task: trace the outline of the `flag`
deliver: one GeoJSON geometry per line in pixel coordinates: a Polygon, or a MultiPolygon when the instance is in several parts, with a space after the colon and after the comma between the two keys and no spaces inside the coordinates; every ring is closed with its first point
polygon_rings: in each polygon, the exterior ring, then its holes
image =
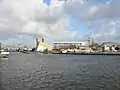
{"type": "Polygon", "coordinates": [[[50,1],[52,0],[43,0],[43,3],[47,4],[49,6],[50,5],[50,1]]]}

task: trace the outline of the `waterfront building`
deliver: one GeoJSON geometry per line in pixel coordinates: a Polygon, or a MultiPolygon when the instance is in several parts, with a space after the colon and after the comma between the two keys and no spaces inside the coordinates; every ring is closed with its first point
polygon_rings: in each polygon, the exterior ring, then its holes
{"type": "Polygon", "coordinates": [[[54,44],[54,48],[61,49],[72,49],[81,47],[88,46],[88,43],[83,41],[66,41],[62,42],[55,42],[54,44]]]}
{"type": "Polygon", "coordinates": [[[53,46],[46,43],[45,44],[43,37],[41,41],[40,42],[37,38],[36,41],[36,51],[38,52],[42,52],[46,50],[50,51],[51,50],[53,49],[53,46]]]}
{"type": "Polygon", "coordinates": [[[66,41],[62,42],[55,42],[54,45],[54,50],[57,49],[59,51],[72,52],[91,52],[92,50],[89,46],[89,42],[85,41],[66,41]]]}
{"type": "Polygon", "coordinates": [[[94,44],[90,45],[90,48],[94,51],[98,52],[102,52],[103,48],[102,46],[97,43],[92,43],[94,44]]]}
{"type": "Polygon", "coordinates": [[[116,49],[115,49],[118,45],[118,43],[114,42],[104,42],[104,44],[103,42],[101,46],[103,47],[103,51],[116,51],[116,49]]]}

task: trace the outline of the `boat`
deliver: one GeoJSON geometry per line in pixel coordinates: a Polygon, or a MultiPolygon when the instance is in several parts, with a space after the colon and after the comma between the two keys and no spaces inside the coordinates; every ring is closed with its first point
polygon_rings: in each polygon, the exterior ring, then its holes
{"type": "Polygon", "coordinates": [[[4,58],[8,57],[10,53],[7,51],[1,50],[0,54],[0,58],[4,58]]]}
{"type": "Polygon", "coordinates": [[[62,50],[63,55],[64,54],[69,52],[66,50],[62,50]]]}
{"type": "Polygon", "coordinates": [[[6,50],[4,50],[1,46],[1,42],[0,45],[0,58],[4,58],[8,57],[10,53],[6,50]]]}

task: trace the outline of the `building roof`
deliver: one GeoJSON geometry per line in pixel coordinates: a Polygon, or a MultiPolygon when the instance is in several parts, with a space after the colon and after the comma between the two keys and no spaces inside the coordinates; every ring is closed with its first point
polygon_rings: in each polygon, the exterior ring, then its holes
{"type": "Polygon", "coordinates": [[[53,46],[43,42],[40,42],[39,45],[44,47],[48,49],[52,49],[53,47],[53,46]]]}
{"type": "Polygon", "coordinates": [[[85,43],[87,42],[81,41],[64,41],[62,42],[56,42],[53,44],[76,44],[85,43]]]}
{"type": "Polygon", "coordinates": [[[114,42],[106,42],[102,43],[102,45],[118,45],[118,43],[114,42]]]}

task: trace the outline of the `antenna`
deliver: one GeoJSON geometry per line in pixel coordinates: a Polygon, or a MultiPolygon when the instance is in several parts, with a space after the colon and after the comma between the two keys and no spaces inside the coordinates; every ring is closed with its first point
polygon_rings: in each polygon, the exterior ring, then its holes
{"type": "Polygon", "coordinates": [[[91,39],[92,38],[88,37],[88,41],[89,47],[91,43],[90,44],[91,39]]]}

